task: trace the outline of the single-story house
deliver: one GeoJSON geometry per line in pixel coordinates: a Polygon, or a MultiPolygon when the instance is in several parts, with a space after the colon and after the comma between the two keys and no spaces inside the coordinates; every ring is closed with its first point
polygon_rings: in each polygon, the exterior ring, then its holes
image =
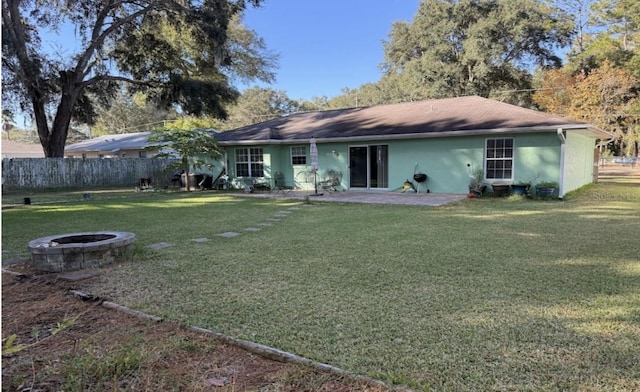
{"type": "Polygon", "coordinates": [[[70,158],[146,158],[148,153],[145,149],[148,145],[148,138],[151,132],[140,132],[133,133],[106,135],[85,140],[65,147],[65,157],[70,158]]]}
{"type": "Polygon", "coordinates": [[[346,109],[298,113],[216,134],[217,138],[226,151],[227,173],[235,186],[264,183],[274,187],[277,180],[295,188],[311,189],[331,175],[339,190],[395,191],[402,189],[407,180],[413,182],[414,173],[427,174],[426,181],[414,184],[419,192],[467,194],[471,175],[480,168],[485,183],[558,182],[558,197],[595,180],[598,160],[597,143],[612,138],[611,134],[589,124],[476,96],[464,97],[346,109]],[[316,141],[318,170],[311,170],[311,141],[312,137],[316,141]]]}
{"type": "Polygon", "coordinates": [[[18,142],[6,139],[2,139],[1,142],[2,158],[44,158],[44,152],[43,147],[39,144],[30,144],[18,142]]]}
{"type": "MultiPolygon", "coordinates": [[[[65,147],[65,158],[97,159],[108,158],[112,159],[123,158],[127,159],[132,158],[151,158],[159,152],[159,150],[147,148],[152,144],[149,141],[152,132],[139,132],[133,133],[107,135],[85,140],[65,147]]],[[[215,162],[213,167],[203,167],[196,170],[193,169],[192,175],[194,178],[190,179],[191,186],[196,186],[202,179],[197,176],[205,175],[214,179],[218,178],[224,170],[224,165],[220,162],[215,162]]],[[[209,131],[214,135],[218,132],[214,130],[209,131]]]]}

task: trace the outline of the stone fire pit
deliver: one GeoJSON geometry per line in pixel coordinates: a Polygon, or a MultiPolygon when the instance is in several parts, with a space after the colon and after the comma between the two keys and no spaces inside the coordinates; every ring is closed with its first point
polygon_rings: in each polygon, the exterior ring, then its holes
{"type": "Polygon", "coordinates": [[[101,231],[99,232],[89,232],[73,233],[43,237],[30,241],[28,246],[31,256],[32,266],[41,271],[53,272],[72,271],[103,266],[115,262],[129,260],[133,253],[136,236],[131,232],[101,231]]]}

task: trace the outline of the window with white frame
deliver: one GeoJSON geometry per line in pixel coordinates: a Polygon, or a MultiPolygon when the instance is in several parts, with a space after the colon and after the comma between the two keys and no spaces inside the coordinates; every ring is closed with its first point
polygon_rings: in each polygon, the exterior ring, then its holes
{"type": "Polygon", "coordinates": [[[235,152],[236,158],[236,176],[241,177],[263,177],[264,175],[263,148],[237,148],[235,152]]]}
{"type": "Polygon", "coordinates": [[[486,139],[485,158],[485,171],[486,179],[513,179],[514,138],[501,138],[499,139],[486,139]]]}
{"type": "Polygon", "coordinates": [[[294,146],[292,147],[291,148],[291,164],[294,165],[306,165],[307,163],[306,146],[294,146]]]}

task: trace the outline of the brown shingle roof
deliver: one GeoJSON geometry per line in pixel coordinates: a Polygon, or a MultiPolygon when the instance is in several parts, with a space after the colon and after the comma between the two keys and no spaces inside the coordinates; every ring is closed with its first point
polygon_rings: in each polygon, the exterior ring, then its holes
{"type": "Polygon", "coordinates": [[[42,146],[38,144],[31,144],[21,143],[6,139],[2,139],[1,142],[2,158],[44,158],[44,152],[42,146]]]}
{"type": "Polygon", "coordinates": [[[475,133],[489,133],[498,130],[530,130],[553,131],[557,128],[580,128],[601,131],[588,124],[578,122],[561,117],[475,96],[393,104],[359,108],[299,113],[240,128],[215,135],[224,144],[234,144],[234,142],[281,142],[306,140],[311,138],[332,140],[366,138],[397,138],[410,136],[419,137],[440,136],[475,133]]]}

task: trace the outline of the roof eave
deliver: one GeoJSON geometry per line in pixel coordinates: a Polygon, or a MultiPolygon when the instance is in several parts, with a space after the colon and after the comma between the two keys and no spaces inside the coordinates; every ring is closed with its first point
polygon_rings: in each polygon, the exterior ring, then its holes
{"type": "MultiPolygon", "coordinates": [[[[565,124],[558,125],[512,128],[481,129],[471,130],[458,130],[422,133],[371,135],[353,136],[347,137],[315,138],[318,143],[358,142],[367,141],[378,141],[439,138],[446,137],[478,136],[483,135],[515,134],[530,133],[534,132],[539,133],[555,133],[558,129],[578,131],[585,131],[589,136],[606,139],[614,136],[605,131],[588,124],[565,124]]],[[[282,145],[307,143],[309,139],[303,138],[298,139],[274,139],[252,140],[228,141],[220,141],[219,144],[223,146],[264,145],[282,145]]]]}

